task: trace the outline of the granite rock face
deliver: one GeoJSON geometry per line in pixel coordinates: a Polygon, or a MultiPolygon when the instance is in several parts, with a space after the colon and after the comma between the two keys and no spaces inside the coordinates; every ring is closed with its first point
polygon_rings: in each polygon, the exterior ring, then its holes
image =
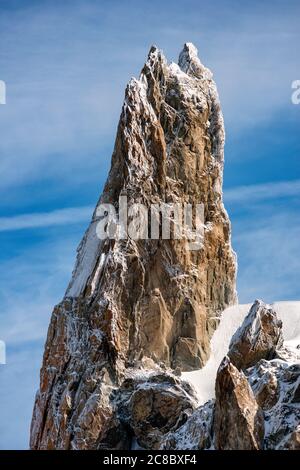
{"type": "MultiPolygon", "coordinates": [[[[179,449],[259,450],[300,450],[300,356],[299,349],[292,346],[282,345],[282,336],[281,325],[277,318],[276,313],[271,307],[256,300],[241,327],[236,331],[230,346],[230,351],[233,343],[238,351],[244,350],[243,364],[256,362],[253,366],[240,370],[233,364],[228,356],[223,359],[218,370],[216,378],[216,390],[215,399],[208,402],[195,410],[181,427],[165,435],[161,442],[161,449],[179,449]],[[268,341],[263,343],[264,356],[269,359],[260,359],[260,354],[254,356],[251,348],[242,348],[245,338],[245,331],[255,332],[254,338],[264,338],[265,333],[269,332],[268,341]],[[261,316],[265,319],[260,322],[261,316]],[[274,349],[277,344],[279,349],[274,349]]],[[[258,345],[257,341],[253,341],[253,346],[258,345]]]]}
{"type": "MultiPolygon", "coordinates": [[[[203,209],[204,236],[200,249],[194,249],[189,240],[181,238],[164,239],[157,237],[139,239],[121,236],[117,224],[114,229],[117,236],[100,240],[96,230],[103,217],[96,210],[80,245],[72,278],[62,302],[54,308],[48,333],[41,372],[40,388],[36,397],[31,429],[31,449],[75,449],[128,448],[136,437],[144,444],[143,430],[139,424],[139,400],[150,403],[158,391],[143,391],[142,386],[130,398],[130,416],[121,410],[115,397],[124,384],[128,371],[163,369],[187,371],[203,367],[209,356],[209,342],[220,314],[227,306],[236,302],[235,280],[236,264],[230,241],[230,223],[222,201],[224,127],[217,91],[211,72],[202,65],[192,44],[186,44],[179,58],[179,64],[168,64],[161,51],[152,47],[139,79],[132,79],[127,87],[115,143],[110,173],[98,205],[111,204],[118,210],[120,197],[126,197],[129,202],[145,205],[200,204],[203,209]]],[[[177,423],[171,423],[168,408],[171,402],[182,413],[190,407],[182,396],[179,401],[171,394],[177,391],[173,383],[173,392],[162,396],[167,408],[159,411],[165,432],[177,423]]],[[[152,405],[146,418],[155,429],[152,405]]],[[[128,213],[128,222],[133,222],[133,214],[128,213]]],[[[158,445],[156,436],[152,445],[158,445]]]]}
{"type": "Polygon", "coordinates": [[[280,349],[283,345],[282,324],[278,318],[276,313],[273,309],[257,299],[253,305],[243,323],[231,340],[228,355],[232,363],[239,369],[246,369],[257,363],[261,359],[273,359],[276,349],[280,349]]]}
{"type": "Polygon", "coordinates": [[[264,419],[262,411],[255,399],[253,392],[243,372],[238,371],[235,366],[231,363],[227,356],[221,364],[217,374],[216,385],[216,401],[214,415],[214,436],[215,448],[221,450],[258,450],[263,448],[264,430],[264,419]]]}

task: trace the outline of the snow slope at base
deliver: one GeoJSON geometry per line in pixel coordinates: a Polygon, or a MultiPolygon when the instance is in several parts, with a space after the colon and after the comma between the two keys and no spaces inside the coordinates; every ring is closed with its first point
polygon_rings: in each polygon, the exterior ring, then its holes
{"type": "MultiPolygon", "coordinates": [[[[244,304],[227,308],[222,315],[220,323],[212,338],[211,345],[211,356],[205,367],[199,370],[191,372],[182,373],[183,378],[191,383],[196,389],[199,399],[199,405],[203,404],[210,399],[214,397],[214,392],[216,373],[220,363],[228,351],[229,344],[233,335],[237,329],[242,323],[252,304],[244,304]]],[[[300,301],[286,301],[272,304],[279,317],[283,323],[283,334],[286,345],[294,347],[300,344],[300,301]]]]}

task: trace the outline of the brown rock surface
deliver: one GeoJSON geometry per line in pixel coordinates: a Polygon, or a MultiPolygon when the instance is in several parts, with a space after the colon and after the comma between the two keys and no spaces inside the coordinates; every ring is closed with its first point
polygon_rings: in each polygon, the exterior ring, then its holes
{"type": "Polygon", "coordinates": [[[297,427],[288,438],[286,441],[284,448],[284,450],[300,450],[300,425],[297,426],[297,427]]]}
{"type": "Polygon", "coordinates": [[[245,375],[234,366],[230,361],[228,357],[225,357],[218,370],[216,381],[216,400],[214,416],[214,436],[215,448],[221,450],[258,450],[263,448],[264,432],[264,419],[262,410],[257,403],[251,388],[245,375]]]}
{"type": "Polygon", "coordinates": [[[250,367],[257,363],[260,359],[272,359],[275,355],[275,350],[281,348],[283,344],[282,327],[282,322],[277,318],[277,314],[272,308],[261,301],[257,300],[253,305],[241,326],[234,335],[231,341],[229,348],[228,356],[233,364],[239,369],[245,369],[250,367]]]}
{"type": "Polygon", "coordinates": [[[201,249],[192,251],[189,241],[184,239],[152,239],[138,240],[121,238],[100,240],[95,233],[100,219],[95,210],[92,221],[79,247],[75,269],[64,299],[54,310],[49,328],[41,373],[40,389],[36,398],[31,430],[31,449],[94,449],[104,447],[126,447],[127,435],[121,444],[122,425],[118,420],[111,397],[124,380],[126,367],[137,367],[140,362],[162,364],[167,367],[191,370],[201,367],[209,357],[209,341],[216,324],[216,318],[224,308],[236,301],[235,283],[236,265],[230,242],[230,223],[222,201],[224,126],[217,93],[211,72],[202,65],[192,44],[186,44],[180,56],[178,65],[168,65],[163,55],[156,47],[152,47],[139,80],[132,79],[128,85],[118,128],[110,173],[99,203],[113,203],[117,208],[120,195],[135,203],[152,204],[180,203],[204,204],[204,240],[201,249]]]}

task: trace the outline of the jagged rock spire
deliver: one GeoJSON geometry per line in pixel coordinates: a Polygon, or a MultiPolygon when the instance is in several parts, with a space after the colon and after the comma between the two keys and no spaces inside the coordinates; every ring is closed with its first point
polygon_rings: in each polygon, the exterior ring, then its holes
{"type": "Polygon", "coordinates": [[[168,64],[160,49],[152,47],[139,79],[132,79],[127,86],[117,133],[110,172],[99,204],[112,204],[118,208],[120,196],[126,196],[130,201],[148,206],[175,203],[203,206],[204,237],[202,247],[192,252],[187,239],[146,239],[120,238],[100,240],[97,236],[97,227],[101,218],[96,211],[79,247],[75,268],[64,299],[54,310],[49,328],[42,368],[40,389],[37,396],[32,424],[31,448],[65,448],[88,449],[117,445],[112,438],[111,429],[122,429],[122,422],[115,416],[111,393],[120,387],[128,373],[134,374],[140,368],[149,369],[162,367],[180,370],[192,370],[202,367],[209,355],[209,341],[217,322],[216,318],[224,308],[236,301],[235,281],[236,265],[230,242],[230,223],[222,201],[224,126],[215,84],[209,71],[203,67],[197,58],[194,46],[186,44],[180,56],[179,65],[168,64]]]}

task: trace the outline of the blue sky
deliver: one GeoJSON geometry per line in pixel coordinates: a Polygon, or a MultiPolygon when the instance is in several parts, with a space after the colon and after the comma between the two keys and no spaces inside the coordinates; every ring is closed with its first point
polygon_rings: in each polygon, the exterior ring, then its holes
{"type": "Polygon", "coordinates": [[[299,142],[300,107],[291,103],[291,82],[300,78],[299,33],[300,3],[295,1],[236,2],[232,1],[126,1],[34,1],[0,0],[0,77],[7,85],[7,105],[0,105],[0,237],[2,249],[0,255],[0,339],[7,343],[7,365],[0,365],[0,448],[27,448],[28,432],[47,326],[53,305],[59,302],[67,285],[74,262],[76,247],[83,233],[107,175],[125,86],[131,76],[137,76],[152,43],[162,48],[170,61],[176,59],[184,42],[191,41],[198,47],[200,59],[214,72],[224,112],[227,136],[224,182],[226,206],[232,219],[233,243],[239,262],[238,290],[240,302],[251,302],[257,297],[267,301],[300,299],[300,261],[299,250],[300,228],[299,203],[300,187],[299,142]]]}

